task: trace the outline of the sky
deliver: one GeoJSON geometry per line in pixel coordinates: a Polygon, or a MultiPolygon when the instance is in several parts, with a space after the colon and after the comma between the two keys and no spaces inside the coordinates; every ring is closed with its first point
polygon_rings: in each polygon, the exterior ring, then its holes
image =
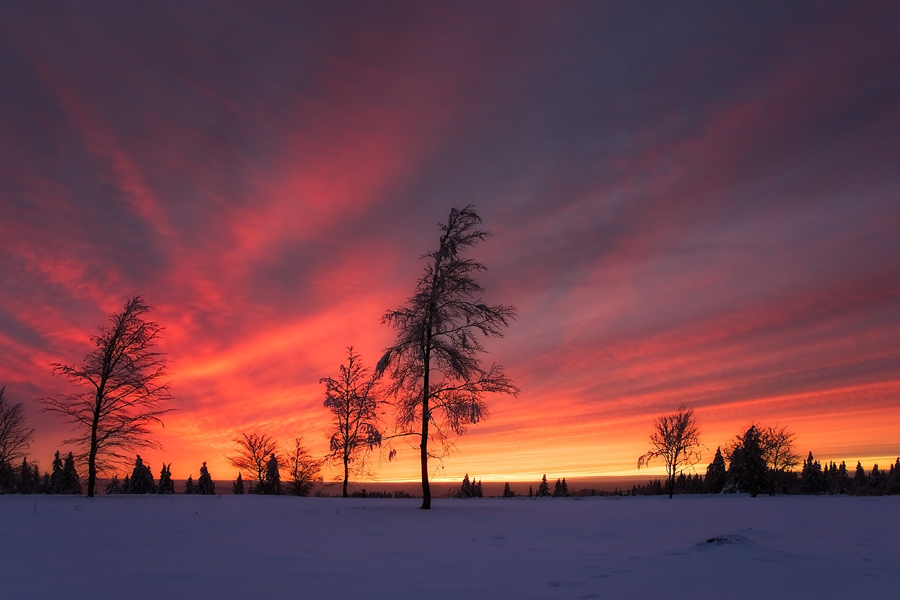
{"type": "MultiPolygon", "coordinates": [[[[503,338],[486,340],[485,364],[503,364],[522,394],[487,398],[491,416],[457,440],[451,454],[430,464],[435,478],[528,481],[548,477],[634,474],[656,416],[686,404],[694,409],[705,446],[701,473],[715,451],[752,423],[788,426],[802,456],[885,465],[900,454],[900,17],[897,3],[601,3],[567,2],[378,3],[90,2],[6,5],[0,27],[0,381],[12,401],[24,403],[35,437],[29,455],[45,469],[71,431],[58,416],[41,412],[38,399],[79,391],[50,370],[50,363],[78,364],[91,349],[90,338],[132,296],[142,294],[163,330],[159,349],[167,355],[175,409],[153,436],[164,448],[142,454],[155,473],[165,461],[176,478],[196,477],[204,460],[217,480],[237,476],[227,458],[240,432],[269,434],[286,449],[298,435],[315,456],[324,456],[331,425],[320,377],[336,376],[351,344],[372,367],[395,336],[380,317],[407,301],[451,207],[474,206],[493,236],[468,254],[489,267],[479,278],[487,302],[515,305],[519,314],[503,338]]],[[[380,480],[416,479],[419,452],[397,439],[389,462],[386,447],[372,456],[371,471],[380,480]]]]}

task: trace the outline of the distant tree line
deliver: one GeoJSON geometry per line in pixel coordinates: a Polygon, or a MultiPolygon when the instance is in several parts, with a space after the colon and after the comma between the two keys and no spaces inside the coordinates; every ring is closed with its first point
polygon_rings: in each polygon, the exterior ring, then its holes
{"type": "Polygon", "coordinates": [[[0,462],[0,494],[71,494],[80,495],[82,491],[81,481],[76,469],[74,456],[70,451],[65,459],[61,458],[58,450],[52,462],[51,472],[45,472],[42,477],[37,466],[30,463],[23,455],[21,464],[15,467],[6,461],[0,462]]]}
{"type": "MultiPolygon", "coordinates": [[[[900,458],[886,470],[880,469],[876,463],[868,473],[859,461],[853,474],[849,473],[844,461],[839,465],[832,461],[824,466],[810,455],[805,461],[801,472],[787,472],[783,478],[782,493],[793,494],[842,494],[859,496],[892,495],[900,494],[900,458]]],[[[708,473],[705,477],[700,474],[681,474],[677,477],[674,490],[674,494],[697,494],[747,492],[733,479],[727,480],[723,486],[721,478],[708,473]]],[[[668,493],[661,479],[654,479],[642,485],[636,485],[623,495],[660,495],[668,493]]]]}
{"type": "Polygon", "coordinates": [[[657,417],[651,437],[651,449],[637,461],[639,469],[653,458],[664,458],[667,474],[665,487],[658,479],[641,486],[632,486],[631,495],[703,493],[748,493],[754,497],[761,493],[832,494],[875,495],[900,494],[900,458],[884,472],[876,463],[868,475],[859,461],[852,478],[844,462],[839,466],[833,462],[823,467],[810,452],[799,473],[793,469],[800,465],[800,457],[794,450],[794,434],[785,427],[764,427],[755,423],[739,434],[724,449],[718,447],[704,477],[698,473],[686,474],[685,470],[699,462],[700,452],[699,432],[692,409],[681,406],[675,414],[657,417]]]}

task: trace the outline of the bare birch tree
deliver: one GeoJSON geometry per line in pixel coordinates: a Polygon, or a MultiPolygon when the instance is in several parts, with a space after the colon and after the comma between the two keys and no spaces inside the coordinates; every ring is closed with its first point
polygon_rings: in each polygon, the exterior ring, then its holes
{"type": "Polygon", "coordinates": [[[24,406],[20,403],[13,404],[6,395],[5,386],[0,389],[0,466],[5,464],[12,466],[15,462],[24,457],[32,439],[34,430],[25,426],[24,406]]]}
{"type": "Polygon", "coordinates": [[[668,477],[669,497],[673,496],[676,476],[686,468],[700,462],[700,454],[699,429],[694,418],[694,411],[681,404],[676,413],[657,417],[654,426],[654,430],[650,437],[651,446],[650,450],[639,458],[637,465],[639,469],[647,465],[655,458],[662,458],[665,464],[668,477]]]}
{"type": "Polygon", "coordinates": [[[323,378],[319,381],[326,386],[326,397],[323,405],[333,413],[335,430],[330,439],[330,458],[343,466],[342,497],[348,497],[348,482],[351,471],[355,474],[364,473],[368,451],[381,444],[382,436],[378,422],[380,402],[375,390],[377,380],[363,365],[360,357],[350,346],[348,350],[347,365],[340,365],[340,374],[338,378],[323,378]]]}
{"type": "Polygon", "coordinates": [[[397,334],[396,344],[387,348],[376,369],[379,374],[388,371],[393,381],[390,391],[396,400],[398,426],[418,439],[419,443],[423,497],[422,509],[431,509],[431,495],[428,473],[428,459],[436,455],[428,450],[431,440],[439,442],[444,453],[449,450],[449,435],[462,435],[469,425],[477,423],[489,413],[483,395],[493,392],[517,395],[519,390],[506,375],[502,366],[493,364],[486,369],[482,368],[480,355],[484,350],[479,337],[501,337],[516,313],[515,307],[505,305],[486,305],[481,298],[484,289],[474,280],[474,275],[487,269],[480,262],[460,257],[461,252],[486,239],[490,234],[480,228],[482,220],[470,205],[462,209],[452,208],[446,224],[438,224],[441,232],[438,248],[423,256],[428,262],[413,294],[404,306],[386,313],[381,321],[392,326],[397,334]]]}
{"type": "Polygon", "coordinates": [[[151,424],[162,423],[162,416],[174,409],[164,407],[165,401],[171,400],[164,355],[153,350],[161,329],[156,322],[144,320],[151,309],[139,295],[126,301],[123,311],[110,317],[110,326],[100,328],[100,334],[91,337],[95,350],[88,354],[81,365],[75,366],[53,363],[52,370],[88,391],[43,400],[47,411],[63,415],[78,430],[78,435],[62,443],[83,446],[88,465],[88,497],[94,496],[98,472],[110,465],[124,461],[137,449],[145,447],[158,447],[158,443],[148,439],[151,424]]]}

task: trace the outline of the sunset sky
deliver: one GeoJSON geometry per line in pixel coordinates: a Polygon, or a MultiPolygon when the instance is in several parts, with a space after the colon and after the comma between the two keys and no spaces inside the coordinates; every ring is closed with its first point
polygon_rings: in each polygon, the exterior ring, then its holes
{"type": "MultiPolygon", "coordinates": [[[[371,2],[367,3],[112,2],[8,3],[0,20],[0,379],[12,401],[24,403],[36,437],[29,454],[44,471],[70,430],[58,416],[41,413],[36,399],[77,390],[51,373],[50,362],[79,363],[91,349],[89,338],[130,296],[143,295],[162,327],[176,407],[156,436],[165,450],[142,453],[157,477],[163,459],[177,478],[196,477],[202,460],[219,481],[237,475],[226,459],[239,432],[269,433],[286,447],[300,434],[314,455],[325,455],[330,423],[319,378],[335,375],[351,344],[371,367],[394,338],[380,317],[409,297],[451,207],[473,204],[494,236],[470,253],[490,269],[480,277],[486,302],[516,305],[520,314],[504,338],[487,340],[485,360],[503,364],[522,391],[520,397],[489,397],[490,418],[458,440],[455,452],[433,466],[437,478],[530,481],[548,477],[633,474],[655,416],[685,403],[694,408],[707,447],[703,464],[751,421],[793,429],[800,454],[886,466],[900,451],[900,3],[371,2]]],[[[383,480],[416,479],[418,452],[399,440],[394,461],[376,452],[371,468],[383,480]]]]}

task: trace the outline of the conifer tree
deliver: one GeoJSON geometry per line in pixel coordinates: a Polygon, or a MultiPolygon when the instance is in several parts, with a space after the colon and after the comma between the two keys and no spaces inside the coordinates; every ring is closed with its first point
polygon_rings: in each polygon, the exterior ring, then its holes
{"type": "Polygon", "coordinates": [[[853,484],[854,492],[857,494],[866,494],[868,490],[868,478],[860,460],[857,462],[853,484]]]}
{"type": "Polygon", "coordinates": [[[473,486],[473,497],[478,498],[482,498],[484,497],[483,493],[483,489],[481,479],[473,486]]]}
{"type": "Polygon", "coordinates": [[[122,486],[122,494],[131,494],[131,479],[129,475],[126,475],[123,481],[122,486]]]}
{"type": "Polygon", "coordinates": [[[898,457],[895,463],[892,465],[888,474],[888,481],[887,494],[900,494],[900,457],[898,457]]]}
{"type": "Polygon", "coordinates": [[[872,490],[877,494],[880,490],[881,486],[883,482],[883,472],[881,471],[876,463],[873,467],[869,475],[869,485],[872,490]]]}
{"type": "Polygon", "coordinates": [[[845,461],[842,462],[838,469],[837,480],[837,493],[846,494],[850,492],[852,488],[852,481],[847,470],[845,461]]]}
{"type": "Polygon", "coordinates": [[[830,494],[835,494],[837,487],[837,468],[834,462],[832,460],[830,463],[825,465],[823,468],[824,492],[830,494]]]}
{"type": "Polygon", "coordinates": [[[107,485],[105,491],[107,495],[114,495],[123,494],[122,489],[117,475],[114,475],[113,477],[107,485]]]}
{"type": "Polygon", "coordinates": [[[0,494],[8,494],[15,493],[17,488],[17,474],[15,469],[6,461],[0,461],[0,494]]]}
{"type": "Polygon", "coordinates": [[[53,462],[52,460],[50,483],[50,489],[48,493],[53,494],[61,494],[63,487],[63,462],[57,449],[53,462]]]}
{"type": "Polygon", "coordinates": [[[280,477],[280,469],[277,456],[272,452],[266,465],[264,481],[260,483],[258,493],[262,494],[279,495],[283,492],[280,477]]]}
{"type": "Polygon", "coordinates": [[[232,490],[234,495],[242,495],[245,493],[244,484],[241,473],[239,472],[237,477],[233,484],[232,490]]]}
{"type": "Polygon", "coordinates": [[[462,499],[472,498],[472,489],[468,474],[466,473],[462,482],[460,488],[458,492],[458,497],[462,499]]]}
{"type": "Polygon", "coordinates": [[[145,465],[140,455],[136,455],[135,466],[131,474],[130,483],[129,494],[147,494],[156,493],[156,487],[154,482],[154,478],[150,469],[149,465],[145,465]]]}
{"type": "Polygon", "coordinates": [[[508,498],[516,496],[515,495],[512,491],[509,483],[507,481],[504,486],[503,495],[504,498],[508,498]]]}
{"type": "Polygon", "coordinates": [[[167,466],[164,462],[161,469],[159,483],[157,489],[157,493],[163,495],[174,494],[174,482],[171,476],[171,462],[167,466]]]}
{"type": "Polygon", "coordinates": [[[206,466],[206,462],[204,461],[200,469],[200,475],[198,480],[198,484],[196,488],[196,493],[204,495],[215,495],[215,485],[206,466]]]}
{"type": "Polygon", "coordinates": [[[191,474],[186,481],[184,494],[191,494],[191,495],[196,493],[195,485],[191,474]]]}
{"type": "Polygon", "coordinates": [[[743,435],[738,435],[730,452],[730,464],[728,472],[728,479],[740,492],[748,492],[755,498],[759,492],[769,488],[768,466],[764,456],[764,450],[762,446],[762,435],[756,425],[751,425],[743,435]]]}
{"type": "Polygon", "coordinates": [[[810,452],[807,459],[804,461],[801,473],[801,492],[807,494],[822,494],[825,490],[825,481],[820,462],[814,460],[812,452],[810,452]]]}
{"type": "Polygon", "coordinates": [[[554,489],[552,495],[552,497],[556,498],[561,496],[561,480],[558,478],[555,484],[554,489]]]}
{"type": "Polygon", "coordinates": [[[534,496],[533,490],[533,486],[529,485],[529,491],[528,496],[529,498],[533,498],[534,496]]]}
{"type": "Polygon", "coordinates": [[[566,498],[570,497],[570,493],[567,485],[566,478],[562,478],[561,493],[561,497],[565,497],[566,498]]]}
{"type": "Polygon", "coordinates": [[[26,456],[22,458],[23,462],[19,470],[19,475],[18,492],[21,494],[33,494],[35,489],[35,485],[32,466],[28,464],[26,456]]]}
{"type": "Polygon", "coordinates": [[[540,485],[537,493],[537,497],[551,497],[551,494],[549,484],[547,481],[546,474],[544,474],[540,485]]]}
{"type": "Polygon", "coordinates": [[[60,494],[65,494],[80,495],[82,491],[80,478],[76,470],[73,453],[69,452],[64,462],[62,473],[62,482],[60,494]]]}

